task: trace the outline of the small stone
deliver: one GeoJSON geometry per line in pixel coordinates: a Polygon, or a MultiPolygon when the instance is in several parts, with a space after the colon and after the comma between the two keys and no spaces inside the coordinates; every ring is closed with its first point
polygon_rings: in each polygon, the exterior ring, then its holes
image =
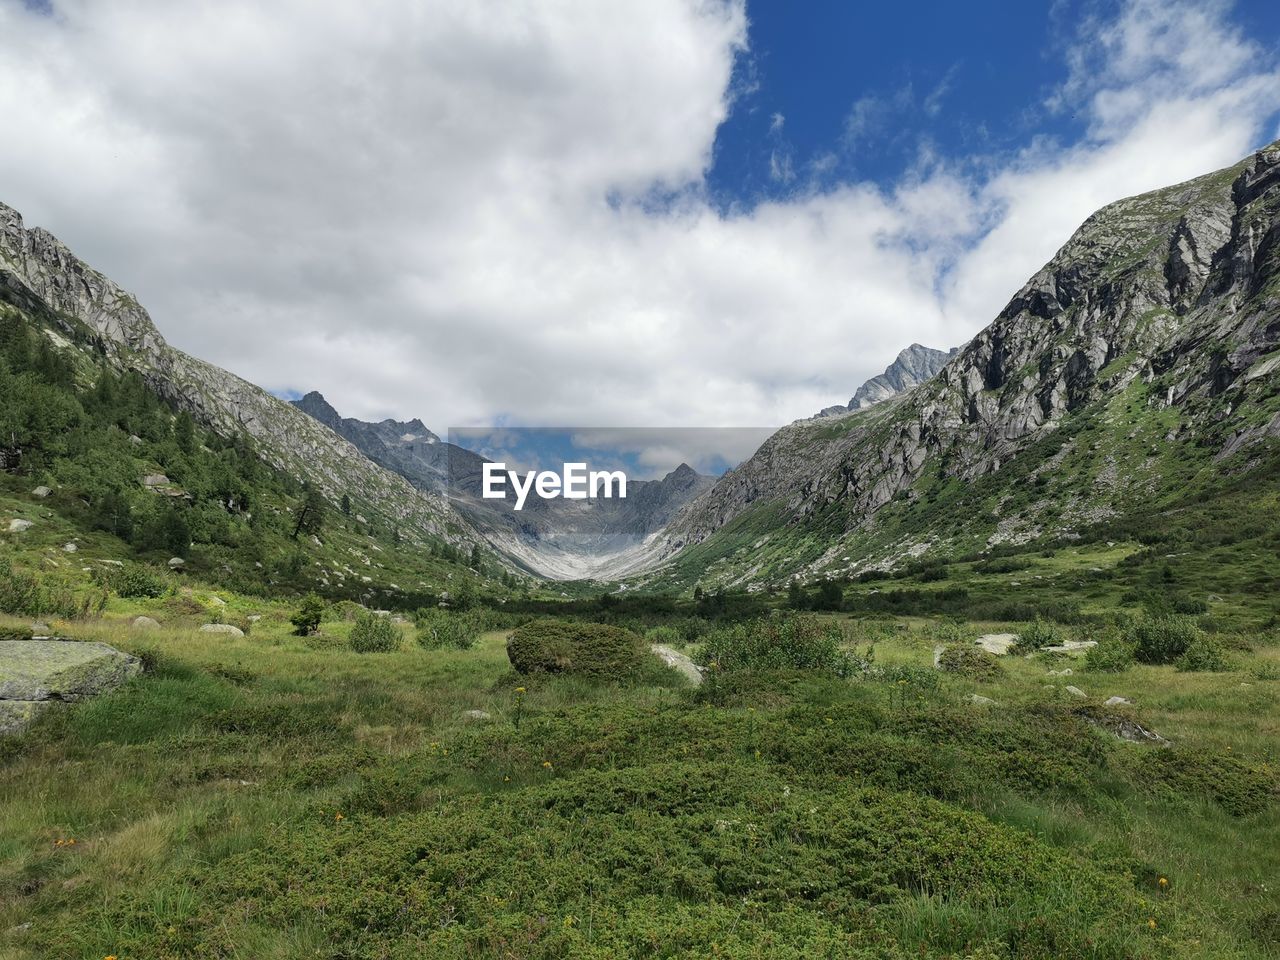
{"type": "Polygon", "coordinates": [[[247,620],[252,623],[257,623],[262,619],[262,615],[255,614],[247,616],[247,620]]]}
{"type": "Polygon", "coordinates": [[[74,553],[78,551],[78,545],[73,542],[68,542],[63,545],[62,550],[68,553],[74,553]]]}
{"type": "Polygon", "coordinates": [[[52,491],[48,486],[40,485],[32,490],[32,496],[43,499],[49,496],[52,491]]]}
{"type": "Polygon", "coordinates": [[[171,557],[167,563],[169,569],[174,570],[182,569],[185,565],[185,560],[180,557],[171,557]]]}
{"type": "Polygon", "coordinates": [[[131,623],[131,627],[135,629],[154,629],[160,627],[160,623],[151,617],[143,616],[137,616],[131,623]]]}
{"type": "Polygon", "coordinates": [[[24,532],[33,526],[33,522],[25,519],[15,518],[10,521],[8,528],[8,532],[13,533],[17,533],[24,532]]]}
{"type": "Polygon", "coordinates": [[[227,624],[207,624],[199,627],[199,632],[210,633],[223,634],[240,637],[244,636],[243,630],[233,625],[227,624]]]}
{"type": "Polygon", "coordinates": [[[1070,668],[1064,668],[1060,670],[1051,670],[1047,671],[1047,675],[1052,676],[1071,676],[1074,671],[1070,668]]]}
{"type": "Polygon", "coordinates": [[[983,706],[994,705],[997,703],[993,699],[974,693],[969,695],[968,700],[971,704],[983,706]]]}
{"type": "Polygon", "coordinates": [[[462,712],[462,718],[470,722],[486,722],[492,719],[491,715],[486,711],[478,709],[473,709],[462,712]]]}
{"type": "Polygon", "coordinates": [[[1079,699],[1087,699],[1088,695],[1078,687],[1067,685],[1064,689],[1068,694],[1079,699]]]}
{"type": "Polygon", "coordinates": [[[153,487],[166,486],[170,484],[169,478],[163,474],[149,474],[143,476],[141,481],[144,486],[153,487]]]}
{"type": "Polygon", "coordinates": [[[129,443],[135,446],[139,446],[143,444],[143,440],[139,436],[135,435],[130,435],[128,439],[129,443]]]}
{"type": "Polygon", "coordinates": [[[1132,705],[1132,701],[1126,698],[1118,696],[1113,696],[1104,701],[1104,706],[1109,707],[1128,705],[1132,705]]]}

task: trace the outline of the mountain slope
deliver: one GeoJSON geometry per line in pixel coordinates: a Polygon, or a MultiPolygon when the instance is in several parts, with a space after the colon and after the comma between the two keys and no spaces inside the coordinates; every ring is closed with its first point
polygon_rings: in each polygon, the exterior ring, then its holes
{"type": "Polygon", "coordinates": [[[80,325],[115,369],[136,371],[163,397],[224,437],[250,436],[263,458],[291,475],[313,481],[333,503],[347,493],[401,527],[407,535],[437,537],[458,542],[473,542],[475,537],[441,498],[422,493],[398,475],[373,463],[351,444],[300,411],[245,380],[169,346],[135,298],[75,256],[64,244],[42,228],[26,229],[18,212],[0,203],[0,286],[12,302],[47,309],[68,334],[80,325]]]}
{"type": "Polygon", "coordinates": [[[943,351],[916,344],[912,344],[898,354],[894,361],[883,373],[872,378],[859,387],[847,405],[828,407],[819,412],[818,417],[828,417],[863,409],[915,387],[935,376],[957,352],[959,348],[943,351]]]}
{"type": "Polygon", "coordinates": [[[1045,267],[1029,280],[994,321],[924,386],[844,417],[798,422],[776,433],[755,455],[682,513],[650,551],[649,565],[676,555],[667,572],[686,582],[701,575],[725,583],[775,582],[796,573],[842,575],[934,551],[980,550],[991,544],[1070,537],[1194,489],[1211,496],[1215,484],[1247,474],[1260,488],[1273,489],[1277,479],[1268,469],[1280,427],[1280,151],[1278,142],[1224,171],[1107,206],[1090,217],[1045,267]]]}

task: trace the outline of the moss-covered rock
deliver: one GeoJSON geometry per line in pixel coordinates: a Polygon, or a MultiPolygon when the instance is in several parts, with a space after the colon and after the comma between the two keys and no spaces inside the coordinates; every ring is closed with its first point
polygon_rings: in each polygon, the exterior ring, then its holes
{"type": "Polygon", "coordinates": [[[0,641],[0,732],[10,733],[22,730],[41,708],[32,704],[75,701],[109,692],[141,672],[141,660],[104,644],[54,640],[0,641]]]}

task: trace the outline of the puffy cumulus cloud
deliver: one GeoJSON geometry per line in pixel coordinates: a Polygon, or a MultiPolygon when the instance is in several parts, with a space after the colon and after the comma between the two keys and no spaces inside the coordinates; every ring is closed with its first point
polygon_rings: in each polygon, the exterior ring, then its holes
{"type": "MultiPolygon", "coordinates": [[[[843,399],[911,341],[949,347],[976,333],[1089,212],[1104,202],[1230,163],[1256,143],[1277,108],[1274,64],[1231,29],[1224,8],[1134,0],[1115,21],[1089,23],[1070,54],[1071,74],[1055,101],[1087,115],[1089,136],[1073,145],[1036,142],[1013,158],[944,158],[926,151],[891,190],[860,183],[796,187],[784,198],[723,212],[703,189],[719,126],[745,88],[733,69],[749,40],[743,0],[617,0],[606,5],[558,0],[443,0],[429,5],[390,0],[353,4],[57,0],[47,11],[0,0],[0,113],[5,117],[6,149],[0,153],[0,196],[139,295],[171,342],[275,390],[320,388],[347,416],[419,416],[439,432],[457,423],[762,425],[784,422],[843,399]]],[[[779,175],[790,161],[777,117],[779,175]]]]}

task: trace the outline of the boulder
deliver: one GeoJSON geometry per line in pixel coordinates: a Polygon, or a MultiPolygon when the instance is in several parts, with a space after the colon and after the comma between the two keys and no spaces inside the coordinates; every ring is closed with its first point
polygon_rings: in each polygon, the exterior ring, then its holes
{"type": "Polygon", "coordinates": [[[74,553],[78,551],[78,545],[73,542],[68,542],[63,545],[62,550],[68,553],[74,553]]]}
{"type": "Polygon", "coordinates": [[[31,623],[31,631],[34,637],[48,638],[51,629],[49,625],[43,622],[38,621],[31,623]]]}
{"type": "Polygon", "coordinates": [[[1126,698],[1118,696],[1113,696],[1104,701],[1104,706],[1108,707],[1132,705],[1132,701],[1126,698]]]}
{"type": "Polygon", "coordinates": [[[110,692],[141,672],[141,661],[103,643],[40,639],[12,641],[0,641],[0,733],[16,733],[24,729],[38,713],[56,703],[72,702],[110,692]]]}
{"type": "Polygon", "coordinates": [[[1084,691],[1077,687],[1069,685],[1063,688],[1068,694],[1078,699],[1087,699],[1088,695],[1084,691]]]}
{"type": "Polygon", "coordinates": [[[173,557],[168,560],[167,564],[170,570],[179,570],[185,567],[185,560],[180,557],[173,557]]]}
{"type": "Polygon", "coordinates": [[[48,486],[40,485],[32,490],[32,496],[43,499],[49,496],[52,491],[48,486]]]}
{"type": "Polygon", "coordinates": [[[987,652],[997,656],[1006,655],[1018,640],[1017,635],[1009,633],[1001,633],[997,634],[986,634],[979,637],[973,643],[987,652]]]}
{"type": "Polygon", "coordinates": [[[8,532],[13,533],[19,533],[24,532],[34,526],[32,521],[19,518],[13,518],[9,523],[8,528],[8,532]]]}
{"type": "Polygon", "coordinates": [[[227,624],[207,624],[199,627],[199,632],[210,633],[223,634],[240,637],[244,636],[243,630],[233,625],[227,624]]]}
{"type": "Polygon", "coordinates": [[[154,629],[160,627],[160,623],[151,617],[145,616],[137,616],[131,623],[132,629],[154,629]]]}
{"type": "Polygon", "coordinates": [[[491,714],[486,711],[478,709],[473,709],[462,712],[462,718],[469,722],[486,722],[492,719],[491,714]]]}
{"type": "Polygon", "coordinates": [[[144,486],[149,487],[155,487],[166,486],[170,484],[169,478],[163,474],[147,474],[142,477],[141,481],[144,486]]]}
{"type": "Polygon", "coordinates": [[[982,706],[994,705],[997,703],[992,699],[975,693],[969,695],[968,700],[971,704],[982,706]]]}
{"type": "Polygon", "coordinates": [[[1042,648],[1046,652],[1053,653],[1074,654],[1082,652],[1098,645],[1096,641],[1091,640],[1081,641],[1066,640],[1059,644],[1049,646],[1042,648]]]}

